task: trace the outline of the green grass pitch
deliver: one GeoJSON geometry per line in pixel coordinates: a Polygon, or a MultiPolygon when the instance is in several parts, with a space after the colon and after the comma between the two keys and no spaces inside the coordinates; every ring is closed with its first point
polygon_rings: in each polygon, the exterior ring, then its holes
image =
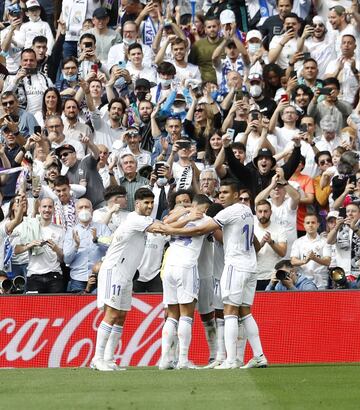
{"type": "Polygon", "coordinates": [[[0,409],[53,410],[88,410],[143,409],[160,410],[164,409],[175,410],[179,409],[190,410],[203,409],[207,410],[246,409],[312,409],[343,410],[360,408],[360,392],[359,385],[360,365],[316,365],[312,366],[276,366],[265,369],[237,370],[205,370],[159,371],[154,368],[131,368],[125,371],[115,372],[99,372],[83,368],[53,369],[0,369],[0,409]]]}

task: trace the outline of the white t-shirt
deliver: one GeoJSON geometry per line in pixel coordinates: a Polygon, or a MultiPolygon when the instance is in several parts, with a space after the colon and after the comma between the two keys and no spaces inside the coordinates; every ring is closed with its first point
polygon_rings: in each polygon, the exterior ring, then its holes
{"type": "MultiPolygon", "coordinates": [[[[343,68],[337,77],[340,83],[340,93],[338,98],[351,104],[353,104],[354,98],[357,92],[359,85],[357,79],[352,71],[350,62],[346,61],[343,68]]],[[[326,74],[330,74],[336,72],[338,68],[339,60],[343,57],[340,55],[336,60],[332,60],[328,65],[326,69],[326,74]]],[[[356,61],[356,69],[358,70],[360,69],[360,65],[359,61],[356,61]]]]}
{"type": "Polygon", "coordinates": [[[175,66],[176,70],[176,74],[175,78],[181,82],[185,81],[187,79],[195,79],[201,81],[201,74],[198,66],[190,63],[189,64],[188,62],[186,67],[181,67],[176,64],[175,60],[170,60],[171,63],[175,66]]]}
{"type": "Polygon", "coordinates": [[[225,260],[225,264],[235,266],[236,268],[245,272],[255,273],[257,269],[256,254],[253,244],[254,228],[254,218],[250,208],[245,205],[237,203],[226,208],[218,213],[214,219],[223,229],[223,236],[225,260]]]}
{"type": "Polygon", "coordinates": [[[51,55],[54,42],[54,38],[50,27],[48,23],[44,21],[40,20],[35,22],[30,21],[21,25],[20,30],[24,34],[25,38],[25,43],[24,48],[31,48],[33,39],[38,36],[43,36],[47,38],[47,46],[48,50],[46,54],[51,55]]]}
{"type": "MultiPolygon", "coordinates": [[[[284,47],[282,47],[281,52],[275,62],[283,69],[286,69],[288,66],[290,58],[297,50],[297,45],[298,39],[294,38],[285,43],[284,47]]],[[[278,45],[283,39],[283,35],[275,35],[272,39],[269,46],[269,50],[275,49],[278,45]]]]}
{"type": "MultiPolygon", "coordinates": [[[[172,238],[170,242],[170,246],[167,252],[166,261],[166,265],[171,266],[190,268],[198,265],[198,260],[203,243],[204,235],[199,236],[190,237],[184,236],[176,236],[172,238]]],[[[204,216],[204,217],[198,220],[190,222],[185,227],[192,227],[201,225],[205,222],[210,219],[208,216],[204,216]]]]}
{"type": "MultiPolygon", "coordinates": [[[[267,242],[264,245],[257,254],[257,280],[266,280],[271,278],[271,274],[274,267],[277,262],[282,259],[271,247],[267,242]]],[[[260,225],[256,218],[254,231],[259,243],[267,232],[270,232],[272,239],[277,243],[285,243],[287,242],[285,230],[280,226],[270,221],[270,225],[264,228],[260,225]]]]}
{"type": "Polygon", "coordinates": [[[192,179],[193,173],[192,168],[190,165],[185,167],[181,166],[178,162],[174,162],[172,168],[172,173],[174,180],[175,178],[176,186],[176,190],[183,189],[188,189],[191,187],[192,183],[192,179]]]}
{"type": "MultiPolygon", "coordinates": [[[[112,67],[120,62],[125,62],[125,56],[124,43],[120,43],[112,46],[109,51],[108,58],[106,66],[109,71],[112,67]]],[[[147,45],[141,44],[142,49],[143,53],[143,65],[147,67],[151,67],[153,60],[153,53],[151,48],[147,45]]]]}
{"type": "Polygon", "coordinates": [[[297,214],[297,209],[291,209],[291,199],[287,197],[280,206],[276,206],[269,198],[269,201],[272,206],[272,210],[271,221],[280,226],[285,230],[287,241],[287,252],[284,258],[288,258],[290,254],[292,244],[297,238],[296,222],[297,214]]]}
{"type": "Polygon", "coordinates": [[[135,68],[131,62],[127,62],[126,67],[126,68],[129,72],[134,85],[135,87],[136,80],[140,78],[144,78],[153,83],[156,83],[156,71],[154,68],[150,67],[143,66],[143,68],[139,70],[140,69],[135,68]]]}
{"type": "Polygon", "coordinates": [[[275,127],[274,133],[277,137],[278,147],[280,151],[284,150],[286,146],[289,142],[292,142],[292,138],[299,133],[299,129],[297,128],[293,129],[289,129],[284,127],[275,127]]]}
{"type": "MultiPolygon", "coordinates": [[[[314,252],[316,256],[320,257],[324,257],[324,249],[326,246],[326,239],[319,236],[318,234],[315,239],[311,239],[308,235],[306,235],[295,240],[292,246],[290,256],[295,257],[299,259],[305,259],[307,255],[310,251],[314,252]]],[[[311,260],[306,264],[298,267],[299,272],[305,276],[309,279],[313,280],[318,288],[324,289],[327,285],[328,273],[328,267],[320,264],[312,260],[311,260]]]]}
{"type": "MultiPolygon", "coordinates": [[[[107,225],[111,232],[115,232],[118,227],[125,222],[130,212],[129,212],[125,210],[121,210],[113,213],[108,224],[107,225]]],[[[94,209],[93,218],[93,222],[102,223],[104,223],[104,219],[109,209],[106,205],[105,207],[95,210],[94,209]]]]}
{"type": "MultiPolygon", "coordinates": [[[[302,170],[302,174],[308,175],[312,178],[316,177],[319,173],[319,168],[315,161],[315,154],[313,149],[311,145],[304,141],[302,140],[300,141],[301,145],[301,155],[304,156],[306,161],[304,169],[302,170]]],[[[287,144],[286,148],[291,147],[289,146],[294,146],[294,142],[292,141],[287,144]]]]}
{"type": "Polygon", "coordinates": [[[214,250],[213,271],[213,275],[214,279],[220,280],[224,269],[224,251],[223,244],[215,239],[214,242],[214,250]]]}
{"type": "MultiPolygon", "coordinates": [[[[45,274],[51,272],[57,272],[62,273],[59,260],[56,252],[52,250],[46,243],[43,247],[44,252],[38,255],[32,255],[30,249],[29,254],[29,260],[27,276],[45,274]]],[[[65,232],[62,227],[54,224],[49,225],[40,227],[40,237],[39,239],[43,241],[50,240],[54,241],[59,248],[63,248],[63,245],[65,232]]]]}
{"type": "Polygon", "coordinates": [[[138,267],[139,276],[138,281],[143,282],[148,282],[154,278],[160,271],[163,255],[164,247],[167,242],[170,241],[170,236],[166,236],[158,234],[148,233],[146,237],[145,248],[144,253],[139,266],[138,267]]]}
{"type": "Polygon", "coordinates": [[[305,46],[309,51],[311,53],[311,57],[317,61],[318,65],[318,78],[323,79],[325,74],[325,71],[328,65],[332,60],[336,59],[335,45],[332,39],[332,36],[327,33],[323,41],[319,42],[314,41],[311,37],[305,40],[305,46]]]}
{"type": "Polygon", "coordinates": [[[144,252],[145,244],[145,230],[153,223],[153,219],[149,217],[140,215],[135,211],[130,213],[125,221],[116,229],[110,246],[107,252],[101,267],[101,270],[110,270],[115,268],[120,275],[129,282],[131,282],[144,252]]]}
{"type": "MultiPolygon", "coordinates": [[[[12,36],[12,40],[9,48],[6,54],[6,66],[7,70],[11,73],[15,73],[19,69],[21,52],[24,46],[25,40],[25,33],[19,30],[15,30],[12,36]]],[[[10,30],[10,27],[8,27],[0,31],[0,39],[1,43],[3,42],[10,30]]]]}

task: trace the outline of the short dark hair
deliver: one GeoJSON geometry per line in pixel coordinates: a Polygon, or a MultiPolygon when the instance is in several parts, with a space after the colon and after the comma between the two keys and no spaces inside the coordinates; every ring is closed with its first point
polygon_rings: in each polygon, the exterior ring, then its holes
{"type": "Polygon", "coordinates": [[[194,194],[192,190],[188,189],[179,189],[179,190],[172,192],[169,196],[168,200],[169,208],[170,210],[174,209],[176,202],[176,200],[177,196],[184,195],[188,195],[191,201],[193,200],[194,194]]]}
{"type": "Polygon", "coordinates": [[[318,151],[315,156],[314,158],[317,165],[319,165],[319,160],[320,156],[324,155],[328,155],[331,159],[332,157],[332,156],[330,152],[326,150],[322,151],[318,151]]]}
{"type": "Polygon", "coordinates": [[[78,68],[79,64],[79,63],[76,57],[72,56],[68,56],[70,57],[67,57],[62,60],[61,67],[63,69],[65,65],[66,64],[71,61],[75,63],[78,68]]]}
{"type": "Polygon", "coordinates": [[[137,200],[142,200],[146,198],[154,198],[154,193],[148,188],[141,188],[137,189],[134,195],[134,199],[137,200]]]}
{"type": "Polygon", "coordinates": [[[125,186],[111,185],[104,190],[104,199],[107,201],[111,198],[118,195],[126,195],[127,193],[125,186]]]}
{"type": "Polygon", "coordinates": [[[212,202],[207,195],[201,194],[196,194],[193,199],[193,202],[195,202],[199,205],[207,204],[210,205],[212,204],[212,202]]]}
{"type": "Polygon", "coordinates": [[[43,43],[47,44],[48,42],[48,41],[47,37],[40,35],[39,36],[35,36],[32,42],[33,47],[36,43],[39,43],[43,44],[43,43]]]}
{"type": "Polygon", "coordinates": [[[120,97],[116,98],[114,98],[109,102],[108,106],[108,110],[109,112],[111,108],[114,103],[120,103],[122,106],[123,112],[124,114],[127,107],[125,101],[120,97]]]}
{"type": "Polygon", "coordinates": [[[69,185],[70,183],[68,177],[65,175],[59,175],[54,181],[54,186],[69,185]]]}
{"type": "MultiPolygon", "coordinates": [[[[276,0],[276,6],[278,6],[279,0],[276,0]]],[[[293,0],[290,0],[291,5],[293,5],[293,0]]]]}
{"type": "Polygon", "coordinates": [[[85,33],[80,37],[79,42],[80,45],[81,41],[87,38],[93,40],[95,45],[96,43],[96,39],[95,35],[94,35],[91,33],[85,33]]]}
{"type": "Polygon", "coordinates": [[[246,148],[245,144],[244,144],[240,142],[236,141],[231,144],[231,148],[233,149],[233,148],[241,150],[245,152],[246,152],[246,148]]]}
{"type": "Polygon", "coordinates": [[[21,59],[22,57],[25,53],[32,53],[35,57],[36,59],[36,54],[34,50],[31,48],[26,48],[22,50],[21,53],[21,59]]]}
{"type": "Polygon", "coordinates": [[[176,70],[175,66],[172,63],[165,61],[161,63],[160,63],[157,68],[157,73],[162,74],[172,75],[175,76],[176,74],[176,70]]]}
{"type": "Polygon", "coordinates": [[[63,102],[63,111],[65,108],[65,106],[67,102],[71,101],[75,103],[78,109],[79,110],[80,110],[80,106],[79,102],[74,98],[72,97],[68,98],[63,102]]]}
{"type": "Polygon", "coordinates": [[[135,43],[129,45],[128,50],[128,54],[131,50],[139,48],[142,52],[143,52],[143,51],[142,47],[140,43],[135,42],[135,43]]]}
{"type": "Polygon", "coordinates": [[[299,17],[296,13],[291,12],[287,13],[284,17],[284,21],[283,19],[284,22],[286,18],[295,18],[299,23],[300,19],[299,21],[299,17]]]}
{"type": "Polygon", "coordinates": [[[309,212],[305,214],[304,219],[304,221],[306,217],[315,217],[318,223],[320,223],[319,217],[316,213],[312,212],[309,212]]]}
{"type": "Polygon", "coordinates": [[[256,205],[256,208],[261,205],[265,205],[269,206],[270,210],[272,208],[271,204],[268,200],[264,199],[260,200],[256,205]]]}
{"type": "Polygon", "coordinates": [[[340,91],[340,84],[337,78],[334,77],[330,77],[323,80],[323,86],[325,87],[329,85],[335,85],[338,91],[339,89],[340,91]]]}
{"type": "Polygon", "coordinates": [[[220,182],[220,186],[230,186],[234,192],[239,192],[240,188],[240,184],[238,180],[230,178],[226,178],[228,179],[224,179],[220,182]]]}
{"type": "Polygon", "coordinates": [[[297,92],[300,88],[304,93],[304,94],[308,95],[310,99],[312,99],[314,94],[313,95],[313,90],[312,92],[311,88],[304,84],[298,84],[294,89],[292,92],[292,97],[294,100],[297,95],[297,92]]]}
{"type": "Polygon", "coordinates": [[[11,91],[6,91],[2,93],[0,97],[2,101],[5,97],[6,98],[11,96],[14,97],[15,100],[19,100],[18,99],[15,93],[16,92],[11,91]]]}
{"type": "Polygon", "coordinates": [[[308,62],[313,62],[317,65],[315,66],[318,66],[318,64],[316,60],[314,58],[310,57],[306,59],[305,59],[303,64],[307,63],[308,62]]]}
{"type": "Polygon", "coordinates": [[[275,264],[274,269],[277,270],[278,270],[284,267],[291,268],[289,269],[293,268],[293,266],[291,262],[291,260],[287,259],[283,259],[281,260],[275,264]]]}

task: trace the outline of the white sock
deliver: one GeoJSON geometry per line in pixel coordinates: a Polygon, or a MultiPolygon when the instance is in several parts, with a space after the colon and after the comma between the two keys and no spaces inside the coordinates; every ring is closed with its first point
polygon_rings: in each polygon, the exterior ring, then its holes
{"type": "Polygon", "coordinates": [[[236,345],[238,334],[238,316],[234,315],[224,315],[224,336],[226,352],[227,356],[227,361],[232,364],[236,359],[236,345]]]}
{"type": "Polygon", "coordinates": [[[242,323],[244,324],[245,330],[246,335],[248,339],[253,352],[253,356],[257,357],[261,356],[263,353],[262,345],[260,340],[258,327],[256,322],[251,313],[248,315],[242,318],[242,323]]]}
{"type": "Polygon", "coordinates": [[[189,317],[185,316],[181,316],[179,319],[178,333],[179,345],[179,363],[186,363],[188,360],[188,354],[191,341],[192,333],[192,327],[193,319],[189,317]]]}
{"type": "Polygon", "coordinates": [[[221,361],[225,360],[226,356],[225,346],[224,337],[224,319],[218,318],[216,319],[217,333],[217,349],[216,360],[221,361]]]}
{"type": "Polygon", "coordinates": [[[104,355],[104,360],[107,361],[113,361],[116,349],[119,345],[119,344],[123,330],[123,327],[118,325],[113,325],[111,333],[106,345],[104,355]]]}
{"type": "Polygon", "coordinates": [[[240,362],[244,362],[244,357],[247,339],[245,331],[245,328],[241,320],[238,323],[238,329],[237,348],[237,355],[236,353],[237,358],[240,362]]]}
{"type": "Polygon", "coordinates": [[[209,357],[210,359],[214,359],[216,354],[216,330],[215,319],[211,319],[211,320],[203,322],[203,325],[205,329],[205,334],[209,349],[209,357]]]}
{"type": "Polygon", "coordinates": [[[161,361],[166,362],[170,362],[170,350],[174,343],[178,322],[176,319],[168,317],[165,322],[162,331],[162,336],[161,361]]]}
{"type": "Polygon", "coordinates": [[[96,345],[94,358],[97,359],[104,359],[104,354],[105,348],[111,333],[112,329],[113,326],[106,323],[106,322],[102,321],[99,326],[97,333],[96,345]]]}

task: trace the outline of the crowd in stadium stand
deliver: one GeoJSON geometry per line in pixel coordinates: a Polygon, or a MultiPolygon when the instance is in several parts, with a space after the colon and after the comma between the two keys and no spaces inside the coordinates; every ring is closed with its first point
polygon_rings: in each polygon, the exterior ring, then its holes
{"type": "MultiPolygon", "coordinates": [[[[151,217],[158,220],[173,214],[175,209],[191,208],[193,199],[205,194],[217,208],[210,207],[212,217],[222,208],[217,197],[223,179],[236,180],[239,186],[239,202],[249,206],[255,216],[255,235],[261,247],[257,254],[257,291],[317,290],[360,287],[360,171],[359,167],[360,105],[360,6],[356,0],[198,0],[194,2],[182,0],[64,0],[60,1],[40,0],[17,1],[1,0],[0,5],[0,198],[0,273],[1,293],[57,293],[96,294],[98,271],[116,230],[134,210],[134,194],[139,188],[149,187],[155,196],[151,217]]],[[[171,237],[148,233],[144,255],[139,262],[133,285],[134,292],[162,292],[161,274],[163,259],[171,237]]],[[[205,240],[212,241],[212,258],[199,259],[199,265],[208,267],[205,276],[212,278],[217,266],[216,240],[211,235],[205,240]]]]}

